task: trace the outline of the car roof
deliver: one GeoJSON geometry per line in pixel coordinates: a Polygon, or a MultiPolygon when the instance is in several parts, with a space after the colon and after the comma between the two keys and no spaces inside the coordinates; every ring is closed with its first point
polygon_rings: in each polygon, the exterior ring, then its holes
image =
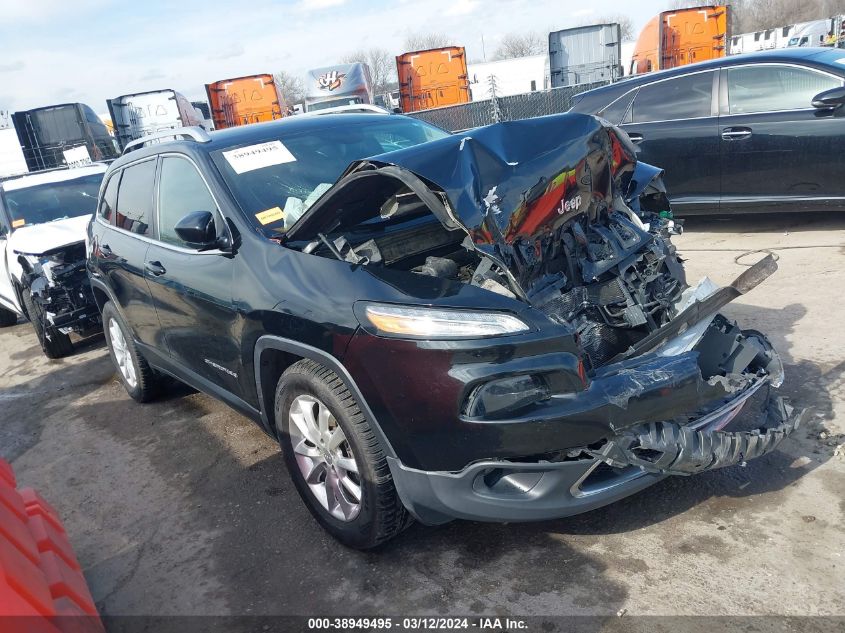
{"type": "Polygon", "coordinates": [[[0,183],[0,187],[5,191],[11,191],[39,185],[61,182],[96,174],[102,174],[106,172],[108,166],[104,163],[94,163],[86,166],[70,168],[60,168],[47,170],[26,174],[5,179],[0,183]]]}
{"type": "Polygon", "coordinates": [[[633,75],[614,83],[581,93],[575,96],[575,103],[579,102],[582,98],[612,92],[621,94],[633,88],[660,80],[693,72],[757,62],[786,62],[809,61],[815,64],[832,66],[838,62],[842,66],[841,73],[845,76],[845,60],[845,50],[838,54],[837,49],[825,48],[797,47],[784,49],[773,49],[735,55],[689,64],[666,70],[633,75]]]}
{"type": "Polygon", "coordinates": [[[278,120],[233,127],[208,133],[210,140],[206,142],[200,142],[184,140],[170,140],[141,147],[125,154],[112,163],[112,168],[118,168],[130,162],[177,149],[206,153],[238,146],[261,143],[276,140],[290,134],[297,134],[316,129],[323,129],[340,126],[348,127],[371,122],[375,119],[381,120],[386,117],[408,119],[412,118],[400,115],[367,113],[339,112],[316,116],[300,115],[285,117],[278,120]]]}

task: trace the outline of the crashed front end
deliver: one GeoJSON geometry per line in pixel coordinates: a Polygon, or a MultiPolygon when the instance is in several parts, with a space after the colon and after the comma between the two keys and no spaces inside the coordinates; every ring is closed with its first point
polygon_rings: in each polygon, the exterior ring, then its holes
{"type": "Polygon", "coordinates": [[[98,328],[100,323],[99,311],[87,276],[85,242],[81,241],[40,253],[17,252],[22,292],[29,292],[38,313],[28,318],[42,318],[45,332],[56,331],[66,334],[73,332],[86,335],[98,328]]]}
{"type": "Polygon", "coordinates": [[[717,312],[723,305],[756,287],[777,268],[769,256],[723,289],[706,280],[690,289],[670,235],[681,228],[673,221],[658,169],[636,162],[634,147],[623,133],[594,117],[570,114],[496,125],[359,162],[292,228],[287,243],[307,253],[340,259],[408,294],[407,302],[444,308],[491,307],[508,310],[527,324],[525,333],[470,340],[410,340],[384,335],[356,304],[361,326],[343,358],[397,454],[387,460],[404,505],[421,521],[434,524],[457,518],[503,521],[538,520],[583,512],[636,492],[667,475],[687,475],[744,462],[771,451],[800,424],[806,413],[795,411],[775,393],[783,378],[782,363],[763,333],[742,329],[717,312]]]}

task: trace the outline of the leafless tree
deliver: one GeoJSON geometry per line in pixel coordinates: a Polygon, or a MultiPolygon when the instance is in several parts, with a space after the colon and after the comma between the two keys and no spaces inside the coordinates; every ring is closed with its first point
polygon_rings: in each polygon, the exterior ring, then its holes
{"type": "Polygon", "coordinates": [[[637,38],[638,33],[635,29],[633,21],[631,17],[625,14],[606,14],[596,19],[592,19],[588,22],[581,23],[583,27],[592,24],[608,24],[619,23],[622,41],[629,41],[637,38]]]}
{"type": "Polygon", "coordinates": [[[539,54],[545,52],[547,45],[544,39],[539,33],[533,32],[527,32],[525,33],[511,33],[504,36],[492,56],[492,60],[498,60],[522,57],[539,54]]]}
{"type": "Polygon", "coordinates": [[[279,90],[282,94],[284,100],[287,105],[291,106],[304,100],[304,85],[302,79],[286,71],[280,71],[274,75],[279,90]]]}
{"type": "Polygon", "coordinates": [[[404,40],[404,52],[409,52],[439,48],[451,45],[449,38],[446,34],[434,32],[426,33],[416,32],[418,33],[409,33],[404,40]]]}
{"type": "Polygon", "coordinates": [[[367,49],[359,49],[344,55],[341,59],[341,63],[352,63],[359,62],[366,63],[370,70],[375,94],[382,94],[389,91],[391,85],[397,82],[395,58],[385,49],[376,47],[367,49]]]}

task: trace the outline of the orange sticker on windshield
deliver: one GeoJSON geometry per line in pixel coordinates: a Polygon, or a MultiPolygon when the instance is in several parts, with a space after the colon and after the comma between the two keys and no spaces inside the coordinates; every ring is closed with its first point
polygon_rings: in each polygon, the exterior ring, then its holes
{"type": "Polygon", "coordinates": [[[255,214],[256,219],[263,225],[266,225],[270,223],[275,222],[284,218],[284,212],[278,206],[255,214]]]}
{"type": "Polygon", "coordinates": [[[12,228],[17,228],[25,225],[26,222],[25,219],[16,219],[12,221],[12,228]]]}

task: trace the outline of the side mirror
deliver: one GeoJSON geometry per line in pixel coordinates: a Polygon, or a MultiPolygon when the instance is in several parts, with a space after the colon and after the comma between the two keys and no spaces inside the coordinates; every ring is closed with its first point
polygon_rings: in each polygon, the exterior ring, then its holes
{"type": "Polygon", "coordinates": [[[845,87],[837,87],[818,94],[812,99],[812,107],[819,109],[833,109],[841,107],[845,102],[845,87]]]}
{"type": "Polygon", "coordinates": [[[197,211],[188,214],[178,221],[174,228],[175,233],[192,248],[200,250],[208,250],[220,246],[218,238],[213,214],[208,211],[197,211]]]}

